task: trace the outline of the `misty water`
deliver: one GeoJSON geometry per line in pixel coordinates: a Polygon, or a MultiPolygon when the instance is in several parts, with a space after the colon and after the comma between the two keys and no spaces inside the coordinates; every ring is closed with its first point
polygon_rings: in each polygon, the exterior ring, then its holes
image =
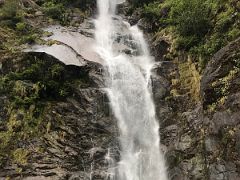
{"type": "Polygon", "coordinates": [[[109,162],[108,174],[106,179],[111,180],[167,180],[166,168],[160,146],[159,127],[158,120],[156,119],[155,108],[152,97],[151,88],[151,69],[154,64],[154,59],[150,55],[146,41],[144,40],[143,33],[139,30],[137,26],[131,26],[119,16],[115,14],[117,5],[123,2],[123,0],[98,0],[98,16],[95,22],[95,29],[96,51],[105,62],[107,69],[106,85],[108,90],[108,94],[113,112],[117,120],[119,130],[120,152],[120,161],[116,162],[111,156],[111,152],[108,153],[107,159],[109,162]]]}

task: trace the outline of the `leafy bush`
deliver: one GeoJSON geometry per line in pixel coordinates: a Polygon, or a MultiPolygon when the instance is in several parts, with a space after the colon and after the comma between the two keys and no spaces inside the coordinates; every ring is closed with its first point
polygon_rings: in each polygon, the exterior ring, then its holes
{"type": "Polygon", "coordinates": [[[68,0],[68,2],[67,0],[68,4],[72,4],[76,7],[78,7],[82,10],[86,11],[87,10],[92,10],[94,8],[95,4],[96,1],[90,0],[68,0]]]}
{"type": "MultiPolygon", "coordinates": [[[[7,89],[13,89],[13,84],[9,83],[18,81],[21,82],[32,82],[35,88],[32,88],[32,92],[23,97],[18,95],[16,96],[17,92],[13,92],[15,104],[19,105],[23,105],[27,106],[40,99],[38,98],[45,99],[54,99],[63,98],[69,95],[72,90],[72,86],[71,84],[74,79],[79,77],[67,77],[68,74],[65,73],[65,69],[63,65],[58,63],[54,64],[49,63],[45,61],[39,59],[35,60],[30,59],[26,62],[32,65],[26,67],[23,71],[15,73],[10,73],[3,78],[0,78],[0,92],[4,92],[4,87],[7,83],[12,86],[7,89]]],[[[28,92],[25,89],[24,92],[28,92]]],[[[80,77],[81,78],[84,79],[84,77],[80,77]]],[[[17,88],[20,89],[22,88],[17,88]]]]}
{"type": "Polygon", "coordinates": [[[229,40],[233,40],[240,36],[240,32],[239,28],[234,27],[228,32],[228,36],[229,40]]]}
{"type": "MultiPolygon", "coordinates": [[[[157,36],[168,32],[175,40],[177,49],[187,51],[195,57],[197,56],[196,60],[199,59],[199,69],[203,69],[211,56],[227,44],[240,36],[239,20],[240,16],[238,12],[239,8],[237,8],[239,3],[234,2],[227,0],[213,1],[215,0],[169,0],[159,1],[155,0],[154,2],[146,3],[142,8],[143,18],[157,25],[155,29],[157,36]]],[[[132,1],[139,2],[140,1],[132,1]]]]}
{"type": "Polygon", "coordinates": [[[29,43],[27,44],[32,44],[36,42],[37,40],[38,38],[39,40],[39,35],[35,33],[32,33],[25,35],[21,37],[20,42],[22,44],[29,43]]]}
{"type": "Polygon", "coordinates": [[[129,2],[133,4],[135,6],[140,6],[144,4],[148,4],[149,3],[154,2],[154,0],[129,0],[129,2]]]}
{"type": "Polygon", "coordinates": [[[201,42],[201,41],[209,31],[211,28],[211,17],[209,13],[210,12],[208,5],[207,0],[166,0],[162,2],[156,1],[144,6],[143,11],[144,17],[154,22],[158,22],[159,26],[163,27],[170,26],[174,29],[178,37],[177,46],[179,48],[187,50],[201,42]]]}
{"type": "Polygon", "coordinates": [[[15,28],[15,25],[22,20],[20,14],[19,16],[18,8],[19,10],[19,5],[17,0],[6,0],[2,8],[0,10],[0,21],[1,25],[6,26],[13,28],[15,28]]]}
{"type": "Polygon", "coordinates": [[[56,79],[61,81],[63,77],[64,69],[64,67],[58,64],[53,65],[50,69],[52,78],[56,79]]]}
{"type": "Polygon", "coordinates": [[[217,21],[215,27],[216,31],[221,32],[219,33],[223,33],[227,31],[230,27],[233,22],[232,14],[234,13],[233,10],[234,9],[229,9],[225,12],[220,13],[217,17],[217,21]]]}
{"type": "Polygon", "coordinates": [[[182,37],[184,36],[179,36],[176,41],[176,45],[177,49],[183,49],[188,50],[199,43],[200,40],[199,39],[197,36],[190,36],[182,37]]]}
{"type": "Polygon", "coordinates": [[[211,20],[209,16],[209,9],[206,3],[206,0],[174,0],[171,5],[172,5],[170,13],[170,17],[173,24],[176,25],[177,30],[181,36],[192,36],[203,37],[208,31],[211,26],[210,27],[211,21],[211,20]]]}
{"type": "Polygon", "coordinates": [[[69,14],[70,12],[66,10],[67,2],[69,1],[64,1],[58,0],[60,1],[55,0],[51,0],[46,2],[42,5],[43,7],[43,11],[47,16],[51,17],[51,18],[59,21],[61,25],[68,25],[69,21],[69,14]]]}
{"type": "Polygon", "coordinates": [[[27,31],[27,27],[26,23],[22,22],[20,22],[16,24],[16,30],[20,32],[26,32],[27,31]]]}
{"type": "Polygon", "coordinates": [[[5,1],[5,2],[3,6],[0,10],[1,20],[4,19],[10,19],[16,17],[18,8],[18,1],[16,0],[9,0],[5,1]]]}
{"type": "Polygon", "coordinates": [[[55,4],[54,2],[50,1],[51,2],[47,2],[43,4],[43,7],[44,13],[54,19],[61,19],[61,18],[64,13],[64,7],[62,3],[55,4]]]}
{"type": "Polygon", "coordinates": [[[161,10],[160,12],[161,6],[162,4],[158,2],[154,2],[152,3],[151,3],[147,5],[144,6],[143,13],[144,18],[147,18],[151,20],[158,19],[160,18],[161,12],[160,14],[161,10]]]}

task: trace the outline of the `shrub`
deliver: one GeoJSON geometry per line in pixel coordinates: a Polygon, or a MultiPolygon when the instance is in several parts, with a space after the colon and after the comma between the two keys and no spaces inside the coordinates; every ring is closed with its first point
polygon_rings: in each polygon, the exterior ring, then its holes
{"type": "Polygon", "coordinates": [[[26,35],[25,35],[21,37],[20,42],[22,44],[29,43],[27,44],[32,44],[36,42],[37,40],[38,38],[39,40],[39,35],[34,33],[33,34],[31,33],[26,35]]]}
{"type": "Polygon", "coordinates": [[[206,0],[175,0],[170,4],[172,5],[170,15],[171,20],[174,25],[176,25],[177,31],[178,31],[180,35],[187,36],[192,36],[203,37],[208,31],[211,26],[210,25],[211,21],[209,15],[209,9],[206,3],[206,0]]]}
{"type": "Polygon", "coordinates": [[[233,27],[235,28],[231,29],[228,33],[228,36],[229,40],[233,40],[240,36],[240,32],[239,28],[233,27]]]}
{"type": "Polygon", "coordinates": [[[20,32],[25,32],[27,30],[27,26],[26,23],[22,22],[20,22],[16,24],[16,30],[20,32]]]}
{"type": "Polygon", "coordinates": [[[129,2],[133,4],[135,6],[141,6],[141,5],[150,3],[156,0],[129,0],[129,2]]]}
{"type": "Polygon", "coordinates": [[[215,26],[216,31],[219,31],[217,32],[223,33],[227,31],[230,27],[233,22],[232,14],[234,13],[232,9],[228,9],[228,11],[221,13],[218,15],[216,25],[215,24],[216,28],[215,26]]]}
{"type": "Polygon", "coordinates": [[[51,77],[54,79],[58,80],[62,80],[63,75],[64,71],[64,67],[58,64],[53,65],[50,69],[51,73],[51,77]]]}
{"type": "Polygon", "coordinates": [[[95,4],[96,1],[90,0],[70,0],[66,2],[73,4],[74,4],[75,7],[79,7],[80,9],[85,11],[88,10],[92,10],[94,8],[95,4]]]}
{"type": "Polygon", "coordinates": [[[6,0],[4,4],[0,11],[1,19],[1,20],[6,19],[11,19],[15,17],[16,17],[18,8],[18,1],[16,0],[6,0]]]}
{"type": "Polygon", "coordinates": [[[209,3],[207,3],[207,0],[166,0],[162,2],[157,1],[144,6],[143,12],[144,16],[152,21],[157,22],[162,27],[167,25],[173,27],[179,37],[177,44],[179,48],[187,49],[187,50],[201,42],[201,41],[205,36],[211,28],[211,18],[210,9],[212,5],[208,7],[209,3]]]}
{"type": "Polygon", "coordinates": [[[188,50],[199,43],[200,40],[199,39],[197,36],[189,36],[183,37],[185,36],[179,36],[176,41],[176,45],[177,49],[183,49],[188,50]]]}
{"type": "Polygon", "coordinates": [[[9,0],[5,1],[5,2],[3,6],[0,10],[0,22],[2,26],[7,26],[13,28],[15,28],[15,25],[22,20],[21,19],[21,18],[18,13],[19,5],[17,0],[9,0]]]}
{"type": "Polygon", "coordinates": [[[155,2],[144,6],[143,14],[144,18],[147,18],[152,20],[157,19],[159,19],[161,14],[160,15],[161,4],[159,2],[155,2]]]}
{"type": "Polygon", "coordinates": [[[51,2],[47,2],[43,4],[43,9],[44,13],[54,19],[58,19],[59,20],[61,19],[63,14],[64,14],[64,7],[62,3],[56,4],[54,2],[50,1],[51,2]]]}

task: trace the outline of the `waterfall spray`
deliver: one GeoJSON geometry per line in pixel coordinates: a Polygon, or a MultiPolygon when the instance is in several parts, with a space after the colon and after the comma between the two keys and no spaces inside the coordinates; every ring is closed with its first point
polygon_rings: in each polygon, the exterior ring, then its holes
{"type": "MultiPolygon", "coordinates": [[[[155,109],[150,89],[148,86],[152,67],[154,63],[153,59],[150,54],[142,33],[137,26],[132,27],[115,14],[117,4],[123,3],[123,0],[97,0],[99,15],[95,21],[96,31],[95,29],[96,50],[100,57],[105,60],[108,72],[107,82],[106,83],[108,90],[108,95],[111,103],[111,107],[117,120],[119,129],[119,138],[121,147],[120,160],[115,166],[113,173],[111,168],[111,179],[118,180],[167,180],[167,175],[163,155],[160,149],[159,126],[156,118],[155,109]],[[127,42],[126,45],[132,53],[128,54],[118,48],[118,42],[127,42]]],[[[107,158],[110,158],[108,153],[107,158]]]]}

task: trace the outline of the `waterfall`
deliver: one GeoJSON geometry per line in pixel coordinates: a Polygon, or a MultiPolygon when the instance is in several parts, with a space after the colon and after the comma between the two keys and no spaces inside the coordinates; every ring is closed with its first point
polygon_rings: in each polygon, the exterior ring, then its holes
{"type": "MultiPolygon", "coordinates": [[[[119,16],[115,14],[117,5],[123,2],[123,0],[97,0],[99,16],[95,21],[95,27],[96,50],[100,57],[105,61],[108,73],[106,78],[107,80],[106,84],[108,89],[108,95],[111,103],[111,107],[118,122],[120,147],[120,160],[111,170],[111,176],[107,179],[118,180],[167,180],[167,175],[163,155],[160,149],[159,126],[156,118],[154,105],[151,93],[151,89],[148,85],[150,80],[151,69],[154,63],[153,59],[150,55],[147,44],[143,38],[143,34],[136,25],[132,27],[119,16]]],[[[111,164],[114,164],[108,153],[107,158],[111,160],[111,164]]]]}

